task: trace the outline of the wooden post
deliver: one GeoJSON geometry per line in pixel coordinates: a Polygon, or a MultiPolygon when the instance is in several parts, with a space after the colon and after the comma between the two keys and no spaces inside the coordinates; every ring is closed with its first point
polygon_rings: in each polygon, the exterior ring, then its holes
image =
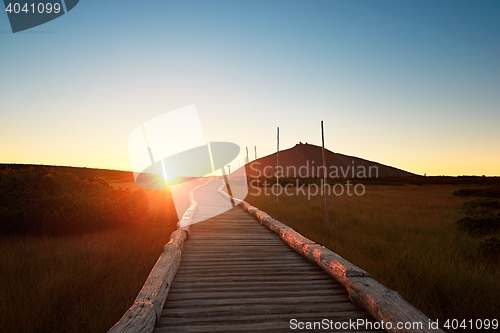
{"type": "MultiPolygon", "coordinates": [[[[231,189],[229,184],[228,177],[225,172],[225,167],[223,167],[221,168],[226,185],[226,188],[230,197],[230,200],[233,207],[235,207],[235,202],[233,198],[231,189]]],[[[229,174],[230,172],[230,165],[228,166],[229,170],[229,174]]]]}
{"type": "Polygon", "coordinates": [[[249,160],[248,147],[246,147],[246,159],[244,167],[245,169],[245,178],[246,184],[248,187],[249,183],[249,176],[248,172],[249,160]]]}
{"type": "Polygon", "coordinates": [[[326,162],[324,144],[324,132],[323,121],[321,121],[321,125],[322,145],[322,156],[324,172],[323,182],[324,196],[325,216],[326,225],[329,225],[328,201],[327,182],[327,173],[326,162]]]}
{"type": "MultiPolygon", "coordinates": [[[[275,172],[276,178],[276,183],[277,187],[279,186],[278,175],[279,157],[279,127],[277,127],[277,157],[276,174],[275,172]]],[[[276,197],[276,201],[279,202],[279,197],[277,193],[276,197]]]]}

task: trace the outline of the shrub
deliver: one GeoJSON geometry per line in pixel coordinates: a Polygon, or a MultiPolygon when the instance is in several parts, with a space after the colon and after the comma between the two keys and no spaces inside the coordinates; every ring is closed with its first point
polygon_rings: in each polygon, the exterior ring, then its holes
{"type": "Polygon", "coordinates": [[[468,197],[473,196],[487,198],[500,198],[500,183],[497,183],[485,189],[469,188],[464,188],[453,192],[454,197],[455,196],[464,197],[468,197]]]}
{"type": "Polygon", "coordinates": [[[478,199],[471,201],[465,202],[462,207],[465,211],[467,214],[471,214],[477,211],[486,213],[484,212],[495,210],[500,210],[500,200],[488,198],[483,198],[485,199],[478,199]]]}
{"type": "Polygon", "coordinates": [[[87,179],[83,180],[73,174],[46,169],[35,169],[31,168],[20,170],[7,169],[0,172],[0,234],[20,233],[53,234],[74,234],[98,231],[122,226],[134,219],[138,218],[147,210],[148,204],[147,195],[141,190],[132,191],[128,188],[114,188],[101,178],[87,179]]]}
{"type": "Polygon", "coordinates": [[[454,196],[463,197],[469,197],[476,194],[481,191],[483,190],[481,189],[474,189],[465,188],[454,191],[453,194],[454,196]]]}
{"type": "Polygon", "coordinates": [[[459,219],[456,223],[458,227],[467,231],[474,234],[481,234],[490,232],[494,232],[500,228],[500,213],[489,213],[487,214],[476,215],[471,217],[469,216],[459,219]]]}
{"type": "Polygon", "coordinates": [[[500,239],[499,239],[495,237],[490,238],[480,242],[478,250],[481,253],[485,255],[492,256],[500,256],[500,239]]]}

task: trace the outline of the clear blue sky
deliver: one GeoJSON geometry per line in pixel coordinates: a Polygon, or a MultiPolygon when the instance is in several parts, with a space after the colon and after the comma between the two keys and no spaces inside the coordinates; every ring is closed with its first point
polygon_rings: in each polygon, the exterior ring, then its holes
{"type": "Polygon", "coordinates": [[[208,140],[235,142],[243,148],[256,146],[260,156],[275,152],[276,127],[280,126],[282,150],[302,141],[321,145],[320,120],[325,122],[327,148],[333,151],[369,159],[417,173],[431,175],[500,174],[500,1],[146,1],[81,1],[73,10],[57,19],[24,32],[12,34],[6,12],[0,13],[0,162],[35,163],[121,169],[129,169],[128,136],[135,127],[155,116],[191,104],[196,104],[208,140]]]}

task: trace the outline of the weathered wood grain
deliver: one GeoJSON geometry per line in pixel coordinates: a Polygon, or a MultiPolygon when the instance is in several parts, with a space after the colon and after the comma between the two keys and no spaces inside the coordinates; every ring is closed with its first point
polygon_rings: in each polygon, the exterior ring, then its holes
{"type": "MultiPolygon", "coordinates": [[[[288,313],[272,314],[265,313],[248,315],[244,310],[238,316],[220,315],[214,318],[208,318],[199,313],[197,317],[192,316],[188,318],[180,318],[173,316],[169,316],[168,319],[170,326],[182,326],[192,324],[227,323],[236,322],[248,322],[277,321],[290,321],[290,316],[288,313]]],[[[328,310],[318,308],[313,312],[307,312],[299,314],[296,314],[294,318],[309,320],[321,320],[324,318],[328,318],[335,321],[350,320],[348,319],[355,320],[361,318],[366,318],[366,313],[362,312],[356,313],[352,311],[342,311],[340,310],[333,313],[328,310]]],[[[157,326],[162,327],[162,321],[157,326]]]]}
{"type": "Polygon", "coordinates": [[[136,298],[136,302],[149,302],[153,304],[157,317],[161,316],[161,311],[173,279],[181,262],[181,249],[173,244],[167,244],[165,247],[165,252],[162,254],[153,268],[143,287],[136,298]]]}
{"type": "Polygon", "coordinates": [[[136,301],[127,311],[124,315],[107,333],[130,333],[147,333],[151,332],[154,328],[156,321],[156,316],[153,304],[146,302],[140,303],[136,301]]]}
{"type": "Polygon", "coordinates": [[[185,318],[192,317],[197,315],[203,317],[209,316],[214,317],[221,315],[229,315],[233,314],[239,316],[243,313],[250,315],[261,314],[288,314],[291,318],[296,315],[299,316],[306,314],[310,315],[320,311],[329,311],[333,317],[336,312],[354,311],[352,313],[359,313],[360,310],[365,316],[370,316],[368,312],[363,309],[361,311],[359,306],[347,300],[333,303],[326,308],[324,303],[310,302],[301,303],[301,311],[297,312],[297,303],[285,303],[277,305],[273,304],[255,302],[253,303],[225,304],[211,305],[209,309],[204,306],[181,307],[171,306],[167,304],[162,315],[161,322],[168,324],[168,320],[163,319],[172,317],[179,318],[185,318]]]}

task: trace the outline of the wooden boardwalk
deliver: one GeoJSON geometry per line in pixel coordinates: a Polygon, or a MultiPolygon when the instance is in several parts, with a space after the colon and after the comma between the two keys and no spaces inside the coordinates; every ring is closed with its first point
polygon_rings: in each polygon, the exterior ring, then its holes
{"type": "MultiPolygon", "coordinates": [[[[256,219],[237,206],[222,214],[191,226],[190,239],[184,243],[181,265],[170,288],[161,317],[153,332],[263,332],[316,331],[290,329],[291,319],[303,322],[321,321],[325,319],[335,322],[346,322],[361,319],[374,320],[367,311],[352,303],[345,288],[317,265],[304,258],[293,250],[274,233],[258,223],[256,219]]],[[[194,192],[199,205],[195,215],[197,220],[202,220],[214,212],[231,204],[216,191],[222,183],[214,181],[194,192]]],[[[350,332],[354,330],[321,329],[320,332],[350,332]]],[[[354,332],[382,332],[362,329],[354,332]]]]}

